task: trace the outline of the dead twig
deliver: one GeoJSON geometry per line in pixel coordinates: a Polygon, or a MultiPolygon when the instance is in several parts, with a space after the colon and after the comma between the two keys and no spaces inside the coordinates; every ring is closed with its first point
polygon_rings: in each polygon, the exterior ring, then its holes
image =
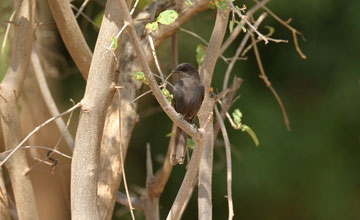
{"type": "Polygon", "coordinates": [[[290,125],[290,124],[286,111],[285,107],[280,97],[276,91],[271,84],[271,83],[268,79],[263,67],[258,49],[255,39],[253,35],[251,35],[251,39],[253,44],[253,47],[256,58],[259,68],[261,74],[260,77],[264,81],[266,85],[271,91],[277,100],[279,104],[283,114],[284,120],[286,126],[289,131],[291,130],[290,125]]]}
{"type": "Polygon", "coordinates": [[[224,122],[216,106],[214,107],[217,120],[220,126],[224,140],[225,146],[226,155],[227,171],[227,195],[228,203],[229,215],[228,220],[232,220],[234,215],[233,205],[232,192],[232,169],[231,154],[231,150],[229,138],[226,129],[224,122]]]}
{"type": "Polygon", "coordinates": [[[60,117],[64,116],[64,115],[68,114],[81,106],[80,102],[79,104],[78,102],[77,104],[60,114],[49,119],[40,125],[38,126],[23,139],[9,154],[9,155],[5,157],[5,159],[1,161],[0,166],[0,167],[6,163],[9,158],[18,150],[19,150],[24,143],[33,135],[43,127],[60,117]]]}
{"type": "MultiPolygon", "coordinates": [[[[251,31],[248,31],[246,35],[245,35],[236,51],[235,55],[234,55],[232,60],[228,66],[226,71],[225,73],[223,85],[223,90],[225,90],[227,88],[230,75],[235,64],[236,60],[236,58],[238,58],[245,47],[246,43],[250,37],[251,31]]],[[[258,27],[265,18],[267,14],[266,13],[262,13],[257,20],[253,26],[256,28],[258,27]]]]}
{"type": "MultiPolygon", "coordinates": [[[[295,47],[299,55],[304,59],[308,58],[306,56],[301,50],[298,43],[297,35],[300,35],[305,41],[305,39],[302,33],[297,30],[288,24],[291,22],[284,21],[280,18],[268,8],[264,5],[260,6],[267,12],[276,20],[287,28],[291,31],[293,36],[294,42],[295,47]]],[[[260,3],[256,0],[253,0],[258,3],[260,3]]]]}
{"type": "MultiPolygon", "coordinates": [[[[130,195],[128,189],[125,172],[124,165],[123,151],[122,147],[122,143],[121,140],[119,144],[120,150],[120,161],[122,172],[122,173],[124,184],[125,191],[127,196],[128,202],[129,207],[132,218],[134,220],[135,218],[133,211],[133,207],[131,201],[130,195]]],[[[120,91],[121,87],[116,87],[117,93],[118,93],[119,103],[119,138],[121,138],[122,131],[121,126],[122,125],[121,120],[122,120],[121,113],[121,96],[120,91]]]]}
{"type": "MultiPolygon", "coordinates": [[[[36,50],[34,46],[31,53],[31,59],[32,65],[34,69],[35,75],[42,95],[48,109],[52,117],[53,117],[60,114],[60,113],[52,96],[45,77],[45,74],[41,65],[41,62],[36,50]]],[[[63,119],[59,118],[54,121],[65,140],[69,149],[73,152],[74,144],[74,140],[72,136],[67,128],[63,119]]]]}

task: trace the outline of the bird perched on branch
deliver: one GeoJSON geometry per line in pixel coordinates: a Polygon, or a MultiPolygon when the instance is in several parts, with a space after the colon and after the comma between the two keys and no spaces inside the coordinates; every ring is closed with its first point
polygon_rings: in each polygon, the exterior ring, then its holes
{"type": "MultiPolygon", "coordinates": [[[[174,87],[174,91],[173,93],[174,97],[172,103],[175,110],[182,115],[182,117],[188,122],[192,124],[200,108],[204,98],[204,94],[205,90],[204,86],[201,82],[198,70],[192,65],[188,63],[181,63],[171,72],[178,76],[178,80],[174,87]]],[[[187,147],[187,138],[188,136],[181,128],[177,127],[176,129],[174,147],[171,156],[171,163],[174,165],[178,163],[183,164],[186,151],[187,147]]]]}

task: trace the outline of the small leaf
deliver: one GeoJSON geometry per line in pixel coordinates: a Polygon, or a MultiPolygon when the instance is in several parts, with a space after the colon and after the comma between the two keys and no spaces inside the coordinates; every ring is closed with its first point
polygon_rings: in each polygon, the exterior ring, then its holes
{"type": "Polygon", "coordinates": [[[186,2],[187,6],[191,7],[193,4],[191,0],[186,0],[186,2]]]}
{"type": "Polygon", "coordinates": [[[242,30],[245,34],[247,32],[247,28],[246,30],[245,26],[241,25],[242,30]]]}
{"type": "Polygon", "coordinates": [[[242,127],[241,126],[241,122],[242,114],[240,110],[239,109],[235,109],[233,113],[232,114],[234,123],[235,123],[238,128],[242,127]]]}
{"type": "Polygon", "coordinates": [[[201,65],[201,64],[203,61],[206,53],[207,47],[201,44],[199,44],[196,49],[196,60],[199,65],[201,65]]]}
{"type": "Polygon", "coordinates": [[[171,92],[165,88],[163,88],[162,91],[163,94],[166,98],[169,103],[170,101],[170,105],[171,103],[173,98],[173,94],[169,93],[171,92]]]}
{"type": "Polygon", "coordinates": [[[147,23],[146,25],[146,29],[150,31],[155,31],[158,27],[158,22],[154,22],[150,23],[147,23]]]}
{"type": "Polygon", "coordinates": [[[172,137],[174,134],[171,132],[167,134],[166,137],[172,137]]]}
{"type": "Polygon", "coordinates": [[[174,23],[178,16],[178,13],[174,10],[166,10],[162,12],[158,15],[157,21],[162,24],[169,25],[174,23]]]}
{"type": "Polygon", "coordinates": [[[117,49],[118,45],[118,39],[115,37],[112,38],[113,45],[112,49],[115,50],[117,49]]]}
{"type": "Polygon", "coordinates": [[[148,85],[148,81],[147,81],[143,72],[139,71],[135,72],[133,74],[136,80],[141,81],[145,84],[148,85]]]}
{"type": "Polygon", "coordinates": [[[250,136],[254,142],[256,146],[259,146],[259,141],[255,133],[250,127],[246,125],[242,125],[242,126],[241,130],[244,131],[246,131],[250,136]]]}
{"type": "Polygon", "coordinates": [[[266,35],[268,36],[272,36],[275,32],[275,28],[270,26],[265,26],[265,29],[266,27],[269,31],[270,32],[266,35]]]}
{"type": "Polygon", "coordinates": [[[229,24],[229,27],[230,35],[233,31],[233,29],[235,21],[233,20],[231,20],[229,24]]]}
{"type": "Polygon", "coordinates": [[[193,139],[189,137],[188,137],[187,141],[187,145],[189,148],[193,150],[195,146],[195,142],[194,139],[193,139]]]}

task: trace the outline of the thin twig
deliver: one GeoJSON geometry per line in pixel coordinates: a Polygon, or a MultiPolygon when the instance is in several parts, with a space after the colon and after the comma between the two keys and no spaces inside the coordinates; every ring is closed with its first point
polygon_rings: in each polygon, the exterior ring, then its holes
{"type": "MultiPolygon", "coordinates": [[[[0,60],[2,60],[3,52],[4,54],[5,47],[9,33],[11,25],[11,23],[8,23],[4,36],[2,46],[0,57],[0,60]]],[[[11,21],[13,20],[15,13],[15,11],[13,11],[9,19],[11,21]]]]}
{"type": "MultiPolygon", "coordinates": [[[[265,35],[270,38],[269,39],[273,39],[273,42],[280,43],[288,43],[288,40],[278,39],[274,39],[269,37],[271,36],[272,36],[272,34],[274,33],[270,32],[267,35],[265,35]]],[[[249,44],[247,48],[244,49],[241,55],[241,56],[245,56],[248,51],[253,47],[253,44],[249,44]]],[[[263,40],[261,39],[256,39],[256,43],[258,43],[263,40]]],[[[267,27],[269,26],[264,26],[267,27]]]]}
{"type": "MultiPolygon", "coordinates": [[[[61,141],[64,136],[65,132],[61,132],[61,134],[57,142],[53,148],[53,150],[50,150],[45,158],[41,160],[36,164],[34,165],[25,172],[24,175],[26,175],[32,170],[51,158],[52,155],[54,150],[57,150],[59,145],[60,145],[61,141]]],[[[64,129],[66,129],[63,131],[68,131],[68,127],[70,124],[71,119],[73,114],[73,110],[70,114],[64,129]]]]}
{"type": "Polygon", "coordinates": [[[139,1],[140,0],[136,0],[130,12],[130,15],[134,15],[133,14],[136,8],[139,1]]]}
{"type": "MultiPolygon", "coordinates": [[[[42,95],[48,109],[52,117],[56,116],[60,113],[52,96],[49,88],[45,78],[45,74],[41,65],[41,62],[38,54],[35,47],[33,47],[31,54],[31,59],[32,65],[34,69],[35,75],[42,95]]],[[[63,135],[68,147],[72,151],[73,151],[74,145],[74,140],[66,126],[64,121],[62,118],[58,118],[55,122],[59,130],[63,135]]]]}
{"type": "MultiPolygon", "coordinates": [[[[232,60],[228,66],[224,77],[223,88],[224,91],[227,87],[231,72],[235,64],[236,60],[236,58],[238,58],[245,47],[246,43],[250,37],[251,31],[248,31],[247,33],[242,40],[232,60]]],[[[266,17],[266,13],[262,13],[257,20],[254,25],[255,28],[257,28],[265,18],[266,17]]]]}
{"type": "Polygon", "coordinates": [[[253,26],[249,20],[248,20],[246,15],[241,14],[241,13],[234,5],[232,0],[228,0],[228,2],[231,8],[231,10],[235,12],[241,19],[245,21],[245,23],[249,26],[252,31],[256,33],[259,37],[260,38],[264,40],[265,44],[267,44],[269,39],[258,31],[257,28],[258,27],[253,26]]]}
{"type": "MultiPolygon", "coordinates": [[[[124,22],[124,24],[120,30],[115,37],[116,39],[117,41],[118,39],[121,35],[122,33],[129,24],[126,22],[124,22]]],[[[109,47],[108,47],[105,49],[111,50],[113,49],[114,41],[113,39],[109,47]]]]}
{"type": "Polygon", "coordinates": [[[24,143],[33,135],[43,127],[53,121],[60,117],[61,117],[73,111],[82,105],[80,104],[82,103],[77,103],[77,104],[65,111],[60,114],[49,119],[40,125],[38,126],[23,139],[11,152],[5,159],[1,161],[0,166],[0,167],[5,163],[6,163],[9,158],[18,150],[19,150],[24,143]]]}
{"type": "MultiPolygon", "coordinates": [[[[57,150],[46,146],[42,146],[33,145],[29,146],[23,146],[20,148],[25,149],[31,149],[33,148],[45,150],[53,152],[62,156],[69,159],[73,159],[72,158],[71,156],[57,150]]],[[[11,153],[11,150],[6,151],[2,152],[0,154],[0,160],[1,160],[7,156],[11,153]]]]}
{"type": "MultiPolygon", "coordinates": [[[[159,88],[164,88],[168,85],[169,85],[173,88],[174,88],[172,84],[168,81],[169,77],[173,74],[169,74],[165,80],[165,83],[160,85],[159,88]]],[[[130,102],[130,104],[134,103],[135,102],[144,96],[152,92],[152,90],[151,89],[147,91],[137,97],[130,102]]],[[[154,73],[153,75],[155,75],[154,73]]]]}
{"type": "MultiPolygon", "coordinates": [[[[133,207],[131,203],[131,200],[130,195],[128,189],[125,172],[124,166],[123,151],[122,147],[122,143],[121,141],[119,142],[120,152],[120,161],[121,165],[122,173],[124,184],[125,191],[128,199],[128,203],[131,215],[133,220],[135,219],[135,217],[133,211],[133,207]]],[[[119,102],[119,137],[121,140],[122,135],[122,131],[121,127],[122,123],[121,106],[121,98],[120,89],[121,88],[117,87],[116,88],[118,94],[119,102]]]]}
{"type": "MultiPolygon", "coordinates": [[[[202,42],[207,46],[208,46],[208,42],[203,38],[197,34],[189,30],[182,28],[179,29],[179,30],[186,33],[191,35],[198,39],[202,42]]],[[[228,63],[229,58],[224,57],[221,53],[220,56],[226,64],[227,63],[228,63]]]]}
{"type": "MultiPolygon", "coordinates": [[[[173,135],[170,140],[168,148],[167,154],[162,167],[156,174],[153,182],[147,186],[148,191],[150,198],[160,197],[161,193],[162,193],[169,178],[172,170],[173,166],[170,162],[170,160],[171,150],[175,140],[174,135],[173,135]]],[[[174,124],[172,131],[173,132],[175,132],[176,127],[174,124]]]]}
{"type": "Polygon", "coordinates": [[[276,91],[271,84],[267,77],[262,64],[260,56],[255,39],[253,35],[251,35],[251,39],[253,44],[253,47],[256,58],[259,68],[261,74],[260,77],[265,83],[268,88],[269,86],[269,88],[277,100],[281,108],[283,114],[284,120],[286,126],[289,131],[291,130],[290,125],[290,123],[287,115],[286,110],[282,101],[280,97],[276,91]]]}
{"type": "MultiPolygon", "coordinates": [[[[90,23],[97,29],[95,30],[99,30],[99,26],[98,25],[94,23],[95,22],[84,13],[81,11],[80,10],[82,9],[79,9],[75,6],[72,4],[71,3],[71,8],[75,10],[75,12],[76,10],[78,14],[81,15],[90,23]]],[[[79,15],[76,15],[76,19],[78,16],[79,15]]]]}
{"type": "Polygon", "coordinates": [[[228,220],[232,220],[234,215],[233,205],[232,192],[232,170],[231,153],[231,149],[229,139],[224,122],[216,106],[216,104],[214,107],[216,115],[216,117],[220,126],[224,140],[226,154],[227,168],[227,195],[228,203],[229,215],[228,220]]]}
{"type": "Polygon", "coordinates": [[[84,0],[84,1],[81,6],[79,10],[78,10],[76,15],[75,16],[77,19],[78,17],[82,12],[86,6],[89,1],[90,0],[84,0]]]}
{"type": "MultiPolygon", "coordinates": [[[[241,20],[239,24],[235,27],[233,31],[223,44],[221,49],[221,53],[224,53],[225,51],[232,43],[243,30],[243,26],[245,25],[245,21],[243,20],[241,20]]],[[[266,4],[271,0],[263,0],[255,5],[249,10],[247,11],[246,16],[249,17],[250,17],[257,11],[261,8],[261,6],[266,4]]]]}
{"type": "Polygon", "coordinates": [[[155,48],[154,43],[153,41],[151,31],[148,36],[148,39],[152,53],[152,54],[154,58],[155,64],[157,68],[161,78],[163,84],[165,84],[165,82],[164,75],[162,71],[157,57],[155,48]]]}
{"type": "MultiPolygon", "coordinates": [[[[268,8],[264,5],[260,6],[267,12],[276,20],[287,28],[292,32],[293,37],[295,46],[298,53],[298,54],[304,59],[308,58],[306,56],[301,50],[298,43],[297,35],[300,35],[305,41],[303,34],[291,26],[290,27],[289,22],[284,21],[280,18],[268,8]]],[[[254,1],[258,3],[258,2],[259,1],[255,0],[254,1]]]]}

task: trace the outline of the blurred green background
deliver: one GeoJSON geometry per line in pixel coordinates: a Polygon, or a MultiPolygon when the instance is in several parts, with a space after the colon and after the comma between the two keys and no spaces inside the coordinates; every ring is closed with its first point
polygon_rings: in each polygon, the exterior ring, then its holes
{"type": "MultiPolygon", "coordinates": [[[[265,24],[275,28],[274,38],[289,39],[289,44],[259,44],[260,53],[266,73],[284,102],[290,120],[291,132],[287,131],[283,121],[281,110],[273,95],[258,76],[259,72],[253,52],[248,52],[248,61],[238,61],[232,74],[245,79],[239,91],[240,98],[233,107],[241,109],[244,123],[250,126],[256,133],[260,141],[260,146],[256,147],[249,136],[245,133],[233,130],[226,121],[233,150],[233,192],[235,219],[264,220],[306,219],[327,220],[343,220],[360,219],[360,84],[360,24],[360,2],[353,0],[341,2],[333,0],[303,1],[287,1],[273,0],[267,6],[284,20],[292,18],[291,25],[305,35],[306,43],[299,38],[300,47],[307,56],[306,60],[301,59],[294,47],[291,32],[268,15],[259,31],[266,33],[265,24]]],[[[159,104],[149,95],[139,102],[140,120],[134,131],[127,158],[126,167],[128,182],[131,190],[135,191],[137,186],[143,187],[145,183],[145,150],[146,142],[151,143],[155,169],[159,168],[165,154],[169,139],[166,135],[170,132],[172,123],[164,113],[147,115],[149,109],[157,109],[159,104]]],[[[213,219],[227,219],[226,178],[226,168],[222,138],[220,134],[215,148],[213,187],[213,219]]],[[[161,198],[161,218],[164,219],[175,197],[185,172],[185,166],[176,166],[161,198]]],[[[197,33],[206,39],[210,38],[216,11],[208,11],[200,14],[183,26],[197,33]]],[[[195,48],[200,42],[186,34],[178,32],[179,42],[180,62],[191,62],[196,65],[195,48]]],[[[66,100],[70,97],[81,98],[83,91],[73,88],[84,88],[84,83],[76,70],[62,81],[64,94],[62,99],[66,100]]],[[[168,40],[157,50],[165,73],[172,69],[169,57],[170,40],[168,40]]],[[[221,60],[217,63],[213,86],[216,92],[220,90],[226,66],[221,60]]],[[[197,219],[196,190],[183,219],[197,219]]],[[[127,210],[118,206],[113,219],[131,219],[129,214],[122,215],[127,210]]],[[[225,53],[226,58],[232,56],[242,38],[240,37],[225,53]]],[[[87,30],[89,43],[93,44],[97,33],[88,25],[87,30]]],[[[254,1],[236,1],[238,5],[246,4],[249,9],[254,1]]],[[[92,19],[99,11],[97,4],[92,13],[92,19]]],[[[144,219],[140,213],[136,212],[137,219],[144,219]]],[[[2,74],[5,65],[2,61],[2,74]]]]}

